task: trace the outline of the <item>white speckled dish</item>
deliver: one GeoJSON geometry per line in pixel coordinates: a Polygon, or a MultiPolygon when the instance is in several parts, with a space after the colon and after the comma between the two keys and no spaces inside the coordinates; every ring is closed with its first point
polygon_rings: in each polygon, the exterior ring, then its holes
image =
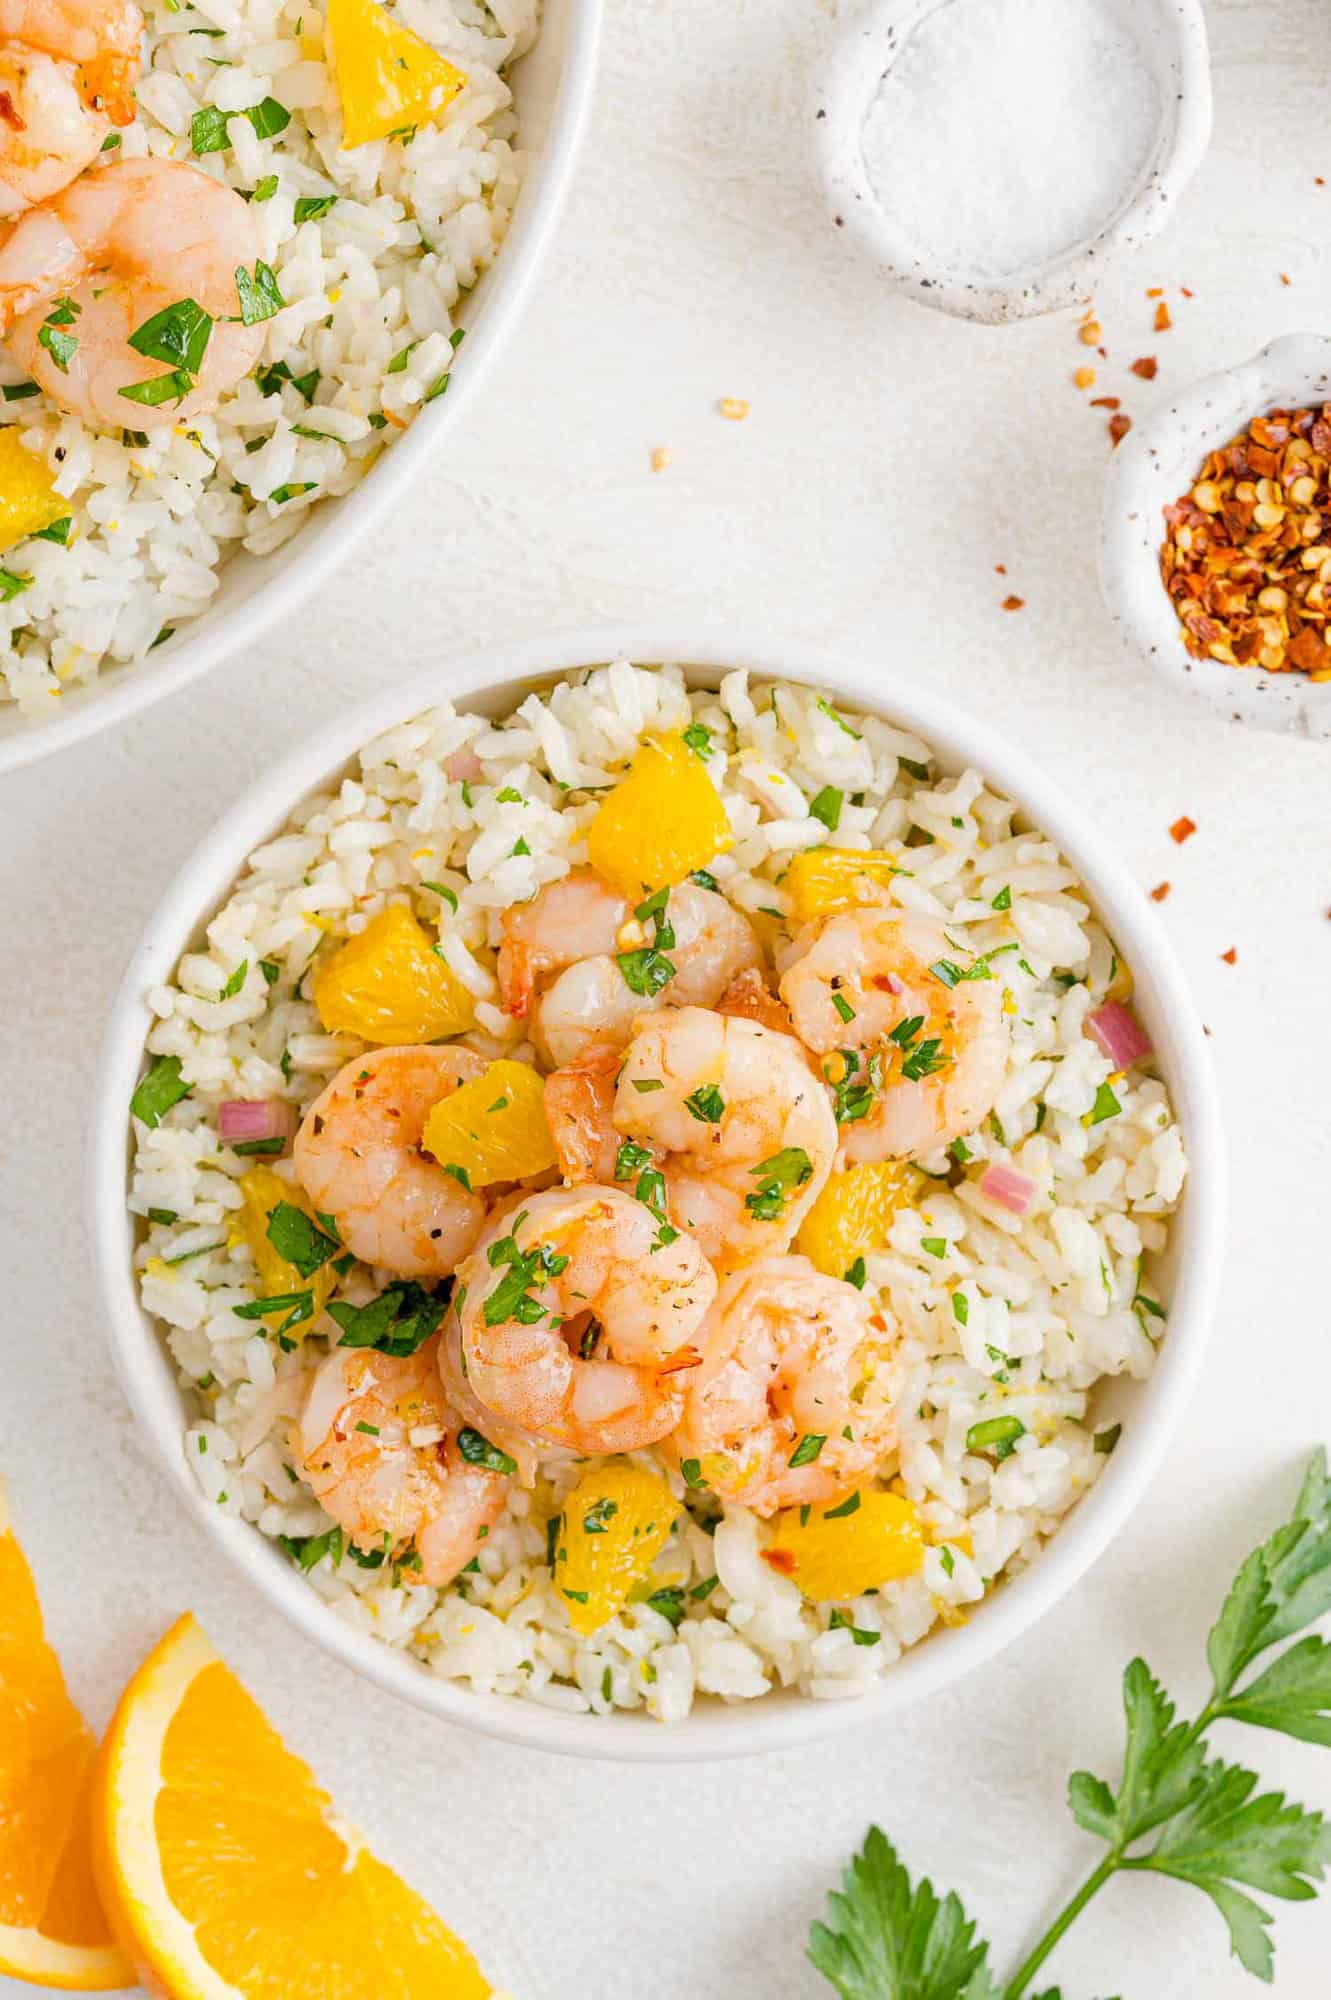
{"type": "Polygon", "coordinates": [[[818,83],[815,114],[823,174],[835,223],[848,229],[879,262],[895,285],[919,302],[952,315],[997,325],[1062,309],[1086,300],[1110,257],[1147,243],[1161,231],[1177,198],[1204,156],[1211,132],[1212,104],[1208,43],[1201,0],[1116,0],[1157,77],[1162,112],[1155,144],[1137,184],[1094,236],[1047,262],[1021,269],[1002,281],[933,264],[875,199],[864,165],[860,136],[870,105],[889,69],[921,21],[947,0],[874,0],[846,26],[818,83]]]}
{"type": "Polygon", "coordinates": [[[1108,609],[1125,636],[1158,671],[1237,719],[1270,729],[1331,738],[1331,683],[1314,683],[1299,672],[1268,673],[1192,657],[1159,572],[1159,553],[1164,531],[1162,509],[1191,487],[1207,454],[1237,434],[1253,417],[1275,407],[1298,408],[1331,400],[1331,337],[1306,333],[1277,340],[1241,366],[1208,377],[1183,392],[1126,437],[1112,459],[1106,495],[1101,542],[1101,581],[1108,609]]]}

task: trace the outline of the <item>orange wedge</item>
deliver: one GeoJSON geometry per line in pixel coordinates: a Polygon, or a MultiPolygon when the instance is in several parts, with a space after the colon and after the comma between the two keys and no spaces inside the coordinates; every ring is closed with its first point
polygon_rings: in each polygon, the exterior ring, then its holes
{"type": "Polygon", "coordinates": [[[12,1530],[4,1484],[0,1481],[0,1972],[43,1987],[102,1992],[133,1985],[132,1969],[114,1945],[94,1887],[88,1849],[85,1798],[95,1745],[67,1693],[59,1662],[45,1639],[39,1603],[29,1568],[12,1530]]]}
{"type": "Polygon", "coordinates": [[[421,1898],[367,1851],[337,1817],[306,1766],[291,1755],[191,1615],[173,1626],[126,1687],[97,1762],[92,1813],[96,1876],[117,1934],[149,1989],[182,2000],[411,2000],[485,2000],[492,1990],[470,1953],[421,1898]]]}

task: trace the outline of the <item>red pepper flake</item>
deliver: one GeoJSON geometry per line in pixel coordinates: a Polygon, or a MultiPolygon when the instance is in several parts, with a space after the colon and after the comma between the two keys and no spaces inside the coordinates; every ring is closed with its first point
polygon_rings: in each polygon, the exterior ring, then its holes
{"type": "Polygon", "coordinates": [[[1187,815],[1183,815],[1174,822],[1169,829],[1171,836],[1175,843],[1181,845],[1197,831],[1196,823],[1187,815]]]}
{"type": "Polygon", "coordinates": [[[1148,289],[1146,293],[1147,298],[1155,300],[1163,297],[1163,287],[1154,287],[1148,289]]]}
{"type": "Polygon", "coordinates": [[[1158,362],[1156,358],[1151,356],[1144,356],[1133,361],[1131,365],[1131,372],[1142,379],[1149,381],[1154,379],[1158,371],[1158,362]]]}
{"type": "Polygon", "coordinates": [[[1190,299],[1194,297],[1194,292],[1185,286],[1181,286],[1180,290],[1183,297],[1190,299]]]}
{"type": "Polygon", "coordinates": [[[1292,281],[1287,273],[1279,273],[1280,280],[1283,286],[1289,287],[1292,281]]]}
{"type": "Polygon", "coordinates": [[[1105,396],[1091,399],[1090,407],[1102,407],[1115,410],[1120,408],[1121,399],[1114,396],[1105,396]]]}
{"type": "Polygon", "coordinates": [[[1001,608],[1005,611],[1011,612],[1024,608],[1025,600],[1016,594],[1011,594],[1003,600],[1001,608]]]}
{"type": "Polygon", "coordinates": [[[1151,900],[1162,904],[1170,894],[1171,884],[1167,881],[1162,881],[1149,892],[1151,900]]]}
{"type": "Polygon", "coordinates": [[[1007,569],[1005,564],[1000,563],[995,565],[995,573],[1002,576],[1007,575],[1007,569]]]}
{"type": "Polygon", "coordinates": [[[1171,328],[1172,320],[1167,303],[1162,299],[1157,307],[1153,323],[1155,331],[1162,332],[1171,328]]]}
{"type": "Polygon", "coordinates": [[[1237,957],[1237,951],[1235,947],[1231,947],[1220,955],[1222,962],[1232,966],[1236,963],[1237,957]]]}
{"type": "Polygon", "coordinates": [[[1123,438],[1132,428],[1132,420],[1130,416],[1120,412],[1110,417],[1108,428],[1112,445],[1115,449],[1123,438]]]}
{"type": "Polygon", "coordinates": [[[1325,186],[1325,179],[1321,176],[1315,176],[1314,179],[1317,186],[1325,186]]]}
{"type": "Polygon", "coordinates": [[[796,1558],[793,1551],[777,1548],[760,1551],[762,1560],[777,1573],[786,1576],[793,1576],[796,1566],[796,1558]]]}

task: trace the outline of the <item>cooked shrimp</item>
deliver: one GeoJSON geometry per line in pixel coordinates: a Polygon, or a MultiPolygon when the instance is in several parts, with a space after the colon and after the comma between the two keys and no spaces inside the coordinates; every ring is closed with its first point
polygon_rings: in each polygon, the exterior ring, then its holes
{"type": "Polygon", "coordinates": [[[289,1439],[297,1465],[325,1510],[359,1548],[394,1556],[414,1547],[420,1568],[404,1573],[431,1587],[445,1585],[471,1560],[486,1532],[502,1514],[511,1477],[470,1464],[458,1451],[459,1418],[446,1401],[439,1371],[437,1334],[409,1358],[394,1358],[370,1349],[335,1348],[314,1372],[301,1416],[289,1439]]]}
{"type": "Polygon", "coordinates": [[[724,1281],[700,1336],[709,1361],[686,1392],[684,1414],[670,1445],[681,1460],[697,1459],[703,1480],[724,1498],[768,1516],[784,1506],[827,1502],[873,1471],[896,1436],[890,1402],[873,1383],[888,1345],[886,1327],[861,1293],[845,1281],[823,1275],[802,1255],[774,1255],[747,1266],[724,1281]]]}
{"type": "Polygon", "coordinates": [[[620,1139],[613,1122],[615,1083],[620,1058],[614,1051],[594,1051],[580,1061],[555,1070],[544,1081],[544,1110],[563,1179],[572,1184],[613,1183],[620,1139]]]}
{"type": "Polygon", "coordinates": [[[733,1261],[785,1248],[828,1177],[837,1148],[837,1129],[826,1087],[811,1073],[803,1048],[791,1037],[748,1020],[690,1007],[647,1014],[638,1020],[616,1087],[614,1123],[621,1135],[661,1148],[671,1219],[695,1235],[709,1259],[733,1261]]]}
{"type": "Polygon", "coordinates": [[[364,1262],[406,1278],[445,1277],[470,1250],[487,1218],[488,1203],[420,1150],[420,1138],[430,1109],[459,1086],[485,1072],[485,1061],[466,1048],[428,1045],[381,1049],[353,1059],[340,1070],[305,1115],[292,1149],[296,1174],[318,1212],[332,1215],[347,1249],[364,1262]]]}
{"type": "Polygon", "coordinates": [[[0,332],[6,332],[13,355],[60,407],[100,427],[148,429],[206,413],[256,364],[265,341],[265,324],[242,325],[236,271],[255,267],[262,243],[252,208],[235,192],[181,161],[126,160],[84,177],[22,215],[0,247],[0,332]],[[133,349],[129,338],[169,308],[194,306],[211,318],[211,326],[195,318],[191,366],[175,368],[133,349]],[[169,399],[153,405],[122,393],[138,384],[169,383],[169,399]]]}
{"type": "Polygon", "coordinates": [[[673,1430],[681,1414],[686,1380],[703,1359],[694,1337],[716,1293],[716,1278],[694,1239],[670,1227],[647,1204],[616,1188],[594,1187],[540,1192],[493,1223],[458,1273],[457,1290],[463,1361],[470,1390],[498,1419],[542,1440],[589,1455],[630,1451],[655,1442],[673,1430]]]}
{"type": "Polygon", "coordinates": [[[103,109],[116,124],[130,124],[136,115],[132,86],[140,65],[143,17],[134,0],[0,0],[0,42],[15,43],[75,66],[85,102],[103,109]]]}
{"type": "Polygon", "coordinates": [[[61,191],[97,158],[113,123],[126,124],[136,116],[131,83],[138,66],[142,16],[130,0],[0,0],[0,219],[9,218],[61,191]]]}
{"type": "Polygon", "coordinates": [[[498,968],[504,1007],[519,1018],[530,1017],[536,1047],[554,1068],[571,1064],[595,1049],[622,1049],[650,990],[642,982],[630,985],[620,957],[655,947],[674,971],[655,997],[657,1006],[712,1005],[739,972],[762,961],[754,927],[722,896],[688,881],[671,890],[657,915],[645,921],[593,871],[583,868],[545,887],[531,903],[506,912],[498,968]]]}
{"type": "Polygon", "coordinates": [[[949,939],[941,924],[921,917],[864,909],[830,917],[808,940],[797,940],[798,954],[779,982],[800,1040],[821,1056],[848,1051],[854,1068],[843,1057],[836,1082],[859,1084],[858,1092],[843,1092],[842,1142],[851,1161],[925,1155],[976,1129],[992,1108],[1003,1078],[1009,1043],[1000,982],[985,959],[976,959],[949,939]]]}

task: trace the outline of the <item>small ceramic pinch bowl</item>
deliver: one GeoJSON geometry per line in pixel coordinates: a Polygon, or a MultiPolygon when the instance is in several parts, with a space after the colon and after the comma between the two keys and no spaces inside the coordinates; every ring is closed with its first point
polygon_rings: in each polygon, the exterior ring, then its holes
{"type": "Polygon", "coordinates": [[[903,228],[875,197],[864,157],[862,131],[878,91],[917,29],[941,6],[959,0],[874,0],[843,30],[817,85],[815,116],[824,182],[834,216],[882,266],[892,283],[917,301],[954,316],[997,325],[1060,310],[1086,300],[1110,259],[1157,236],[1207,149],[1212,125],[1212,98],[1207,34],[1201,0],[1111,0],[1112,9],[1135,39],[1158,88],[1159,118],[1153,142],[1135,181],[1094,233],[1043,261],[1019,267],[999,277],[947,266],[903,228]]]}
{"type": "Polygon", "coordinates": [[[1113,457],[1106,490],[1100,551],[1102,588],[1110,614],[1126,638],[1158,672],[1234,718],[1266,728],[1321,738],[1331,738],[1331,683],[1316,683],[1298,671],[1267,672],[1194,657],[1186,649],[1183,630],[1160,576],[1159,554],[1165,530],[1163,509],[1192,487],[1208,454],[1241,432],[1252,418],[1275,408],[1297,409],[1331,401],[1331,337],[1302,333],[1277,340],[1241,366],[1207,377],[1184,391],[1126,436],[1113,457]]]}

